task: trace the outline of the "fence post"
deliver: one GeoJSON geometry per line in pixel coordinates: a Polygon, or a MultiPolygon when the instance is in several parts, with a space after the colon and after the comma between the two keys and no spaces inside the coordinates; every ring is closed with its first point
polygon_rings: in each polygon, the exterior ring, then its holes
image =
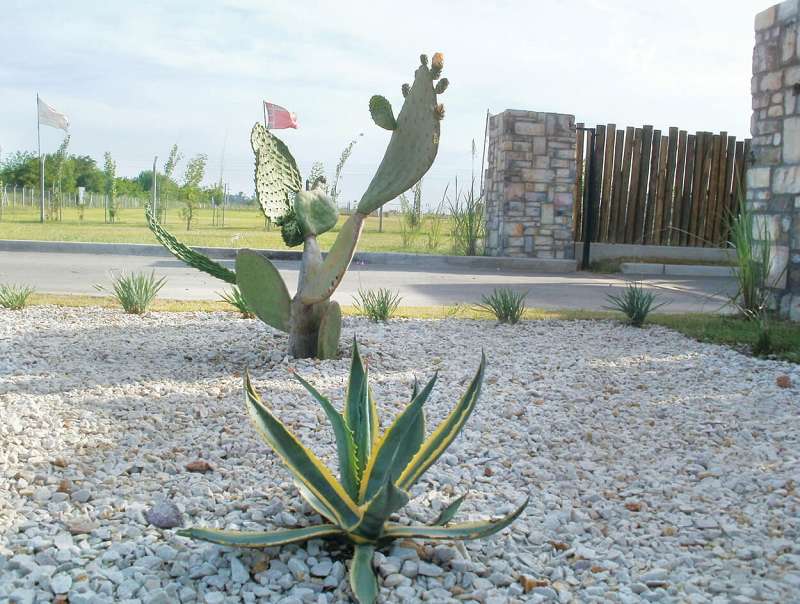
{"type": "Polygon", "coordinates": [[[590,259],[590,247],[595,220],[593,203],[591,201],[591,193],[594,189],[596,185],[595,163],[594,159],[595,151],[595,128],[583,128],[583,130],[588,131],[590,135],[586,158],[586,167],[587,181],[584,185],[584,192],[583,209],[584,207],[583,244],[581,266],[581,270],[588,270],[590,259]]]}

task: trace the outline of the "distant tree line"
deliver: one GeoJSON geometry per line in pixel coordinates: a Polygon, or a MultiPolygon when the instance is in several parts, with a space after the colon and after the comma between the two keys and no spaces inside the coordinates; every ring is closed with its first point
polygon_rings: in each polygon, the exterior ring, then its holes
{"type": "MultiPolygon", "coordinates": [[[[102,165],[89,155],[76,155],[67,153],[69,138],[67,136],[58,151],[46,155],[45,168],[45,190],[73,192],[79,187],[84,187],[87,192],[105,194],[112,192],[115,196],[146,197],[152,192],[153,177],[152,170],[144,170],[134,177],[116,176],[116,164],[110,154],[105,152],[102,165]]],[[[219,183],[209,186],[200,185],[206,173],[207,155],[199,154],[188,160],[181,176],[176,173],[182,158],[177,145],[173,145],[167,160],[158,174],[158,188],[161,199],[178,199],[195,204],[210,203],[212,199],[218,202],[222,199],[223,191],[219,183]]],[[[39,189],[40,179],[39,159],[36,153],[28,151],[16,151],[6,156],[0,164],[0,183],[7,185],[39,189]]],[[[229,195],[229,200],[236,202],[250,201],[242,192],[236,195],[229,195]]]]}

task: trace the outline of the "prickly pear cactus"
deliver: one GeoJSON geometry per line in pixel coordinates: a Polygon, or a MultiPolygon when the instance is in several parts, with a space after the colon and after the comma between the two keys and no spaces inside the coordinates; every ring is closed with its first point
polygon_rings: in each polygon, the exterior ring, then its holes
{"type": "Polygon", "coordinates": [[[369,103],[370,114],[377,125],[392,133],[381,163],[355,211],[341,226],[336,241],[323,259],[316,237],[336,226],[338,215],[334,204],[317,182],[310,191],[303,190],[301,177],[294,158],[286,145],[259,122],[251,131],[251,144],[256,157],[255,190],[264,215],[280,227],[283,239],[288,246],[304,245],[297,292],[292,299],[279,273],[271,262],[256,252],[244,249],[239,252],[234,273],[179,242],[148,213],[148,223],[158,239],[179,258],[191,265],[228,282],[237,284],[246,302],[263,322],[290,334],[289,353],[296,357],[330,358],[336,354],[341,326],[341,312],[338,304],[329,300],[344,276],[351,261],[366,218],[369,214],[414,186],[429,169],[437,155],[444,108],[436,98],[447,89],[448,79],[440,77],[443,66],[443,54],[435,53],[429,65],[428,57],[422,54],[412,84],[401,85],[403,104],[396,118],[389,101],[380,95],[373,96],[369,103]]]}

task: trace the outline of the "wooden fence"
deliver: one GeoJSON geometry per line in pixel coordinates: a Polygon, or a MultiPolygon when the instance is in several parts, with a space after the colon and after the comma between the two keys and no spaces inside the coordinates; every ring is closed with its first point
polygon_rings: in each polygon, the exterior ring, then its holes
{"type": "Polygon", "coordinates": [[[744,179],[751,140],[738,141],[726,133],[699,132],[691,134],[673,127],[665,134],[651,126],[618,128],[613,124],[596,126],[593,148],[590,133],[579,129],[577,133],[578,174],[574,210],[575,241],[583,241],[588,215],[584,206],[591,208],[593,219],[591,240],[597,242],[689,246],[720,246],[726,241],[729,216],[737,211],[740,192],[744,193],[744,179]],[[594,190],[584,191],[584,183],[589,184],[588,166],[591,162],[594,172],[594,190]]]}

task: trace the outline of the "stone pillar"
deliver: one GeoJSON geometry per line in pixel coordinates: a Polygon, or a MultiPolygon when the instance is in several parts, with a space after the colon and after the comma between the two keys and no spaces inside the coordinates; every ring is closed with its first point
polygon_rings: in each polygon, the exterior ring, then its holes
{"type": "Polygon", "coordinates": [[[753,57],[752,100],[753,111],[751,124],[753,161],[747,172],[747,203],[754,213],[757,231],[762,234],[766,225],[773,247],[773,277],[776,281],[776,293],[781,313],[795,320],[800,320],[800,46],[798,20],[800,13],[800,0],[789,0],[759,13],[755,19],[756,40],[753,57]]]}
{"type": "Polygon", "coordinates": [[[514,110],[508,110],[490,118],[487,166],[485,177],[486,217],[486,254],[493,256],[514,256],[569,259],[574,258],[573,230],[572,220],[576,174],[576,133],[573,115],[514,110]]]}

